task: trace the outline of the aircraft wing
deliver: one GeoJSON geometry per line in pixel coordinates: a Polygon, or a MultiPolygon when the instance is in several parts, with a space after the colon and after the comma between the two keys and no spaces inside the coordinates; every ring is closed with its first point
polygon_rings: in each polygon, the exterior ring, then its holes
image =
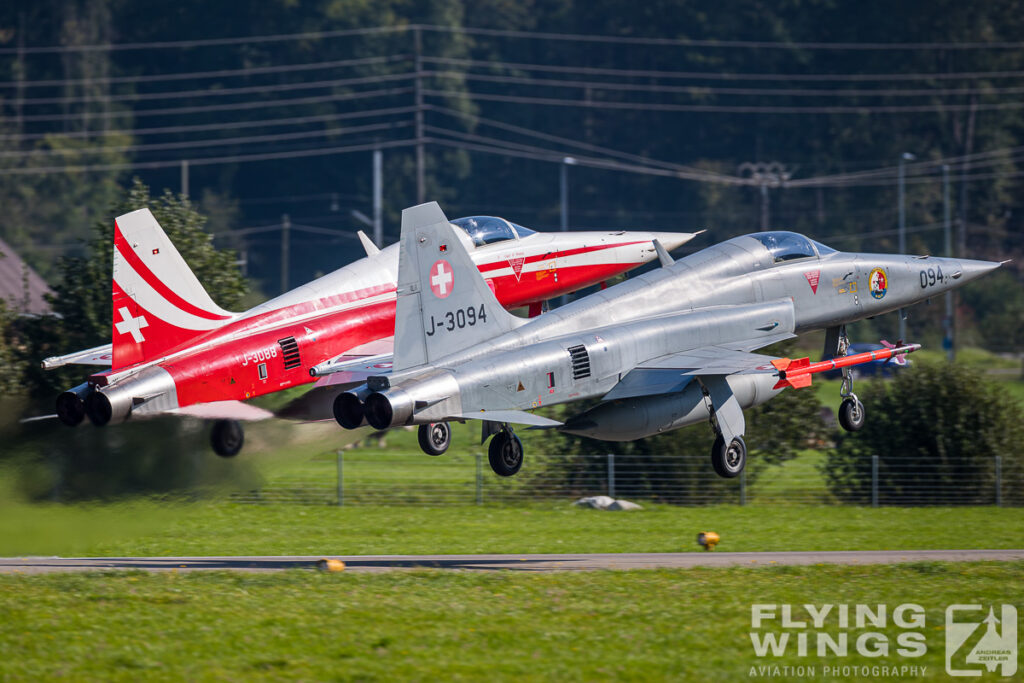
{"type": "Polygon", "coordinates": [[[677,392],[685,388],[694,377],[724,376],[742,372],[777,372],[771,363],[776,357],[749,352],[796,336],[785,332],[779,334],[689,350],[655,358],[640,364],[624,376],[620,382],[603,398],[610,400],[677,392]]]}
{"type": "Polygon", "coordinates": [[[167,414],[179,415],[207,419],[228,419],[246,421],[258,421],[273,418],[274,414],[269,411],[250,404],[232,400],[226,400],[192,405],[181,408],[177,408],[167,412],[167,414]]]}
{"type": "Polygon", "coordinates": [[[44,359],[41,364],[43,370],[50,370],[72,364],[111,367],[112,363],[112,343],[61,356],[57,356],[44,359]]]}

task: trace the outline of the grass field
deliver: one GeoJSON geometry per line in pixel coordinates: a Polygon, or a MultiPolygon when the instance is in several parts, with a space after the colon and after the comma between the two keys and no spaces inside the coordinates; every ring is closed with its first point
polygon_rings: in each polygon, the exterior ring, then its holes
{"type": "Polygon", "coordinates": [[[357,507],[257,505],[223,503],[172,504],[149,502],[115,506],[8,505],[0,508],[0,556],[35,555],[82,556],[487,553],[666,552],[697,550],[695,534],[710,529],[722,535],[721,551],[802,550],[1024,548],[1024,515],[1014,508],[898,508],[721,506],[688,508],[655,505],[638,512],[617,513],[575,508],[567,504],[535,504],[518,506],[406,507],[362,506],[357,507]]]}
{"type": "MultiPolygon", "coordinates": [[[[869,567],[783,567],[750,569],[559,573],[554,574],[405,572],[385,574],[328,574],[299,570],[267,575],[133,573],[20,577],[0,576],[0,680],[321,680],[344,681],[407,680],[750,680],[751,668],[771,664],[817,666],[815,680],[846,677],[822,675],[822,666],[916,665],[920,674],[899,680],[948,680],[943,669],[944,607],[956,603],[1024,603],[1024,565],[999,563],[923,564],[869,567]],[[800,657],[791,648],[784,657],[756,657],[751,639],[751,604],[886,604],[890,610],[909,601],[925,608],[924,640],[928,652],[913,659],[895,654],[897,629],[889,618],[884,628],[851,628],[848,657],[800,657]],[[865,631],[881,632],[891,643],[890,655],[870,658],[856,653],[852,643],[865,631]]],[[[823,629],[835,638],[840,630],[834,619],[823,629]]],[[[777,623],[759,631],[782,633],[777,623]]]]}

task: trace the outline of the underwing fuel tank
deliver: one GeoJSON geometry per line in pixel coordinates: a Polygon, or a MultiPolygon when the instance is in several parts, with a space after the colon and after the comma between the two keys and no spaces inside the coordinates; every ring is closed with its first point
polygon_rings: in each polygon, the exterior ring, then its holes
{"type": "MultiPolygon", "coordinates": [[[[710,416],[710,401],[705,398],[702,386],[697,378],[693,378],[681,392],[614,400],[602,404],[586,412],[569,419],[559,430],[567,433],[601,440],[622,442],[636,440],[708,420],[710,416]]],[[[743,410],[765,402],[780,393],[781,389],[774,389],[778,379],[773,373],[732,375],[726,379],[743,410]]]]}

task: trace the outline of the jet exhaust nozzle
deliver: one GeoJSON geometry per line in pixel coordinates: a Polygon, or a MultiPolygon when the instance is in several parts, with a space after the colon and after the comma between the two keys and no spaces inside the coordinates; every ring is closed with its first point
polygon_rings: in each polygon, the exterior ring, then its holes
{"type": "Polygon", "coordinates": [[[130,396],[119,396],[115,393],[113,398],[98,390],[88,395],[84,403],[85,412],[94,426],[104,426],[112,421],[119,422],[127,418],[131,408],[131,401],[130,396]]]}
{"type": "Polygon", "coordinates": [[[413,414],[414,404],[410,396],[401,390],[392,390],[387,392],[376,392],[369,395],[364,404],[366,419],[369,424],[376,429],[381,430],[404,424],[413,414]]]}
{"type": "Polygon", "coordinates": [[[82,422],[87,414],[84,401],[91,393],[93,389],[90,383],[86,382],[60,394],[56,400],[55,410],[59,420],[69,426],[76,426],[82,422]]]}
{"type": "Polygon", "coordinates": [[[352,392],[343,392],[336,397],[333,403],[333,414],[339,425],[346,429],[352,430],[360,427],[366,423],[366,412],[365,407],[359,396],[352,392]]]}

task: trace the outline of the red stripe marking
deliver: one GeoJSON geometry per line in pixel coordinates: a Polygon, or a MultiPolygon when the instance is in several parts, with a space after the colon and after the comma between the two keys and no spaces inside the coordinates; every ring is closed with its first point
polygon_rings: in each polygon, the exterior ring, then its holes
{"type": "MultiPolygon", "coordinates": [[[[554,258],[562,258],[574,255],[638,244],[644,244],[646,240],[635,241],[634,242],[609,244],[590,247],[582,247],[568,250],[536,255],[525,258],[524,265],[541,261],[545,261],[554,258]]],[[[500,269],[507,267],[511,267],[507,260],[490,263],[480,265],[478,268],[482,273],[500,269]]]]}
{"type": "Polygon", "coordinates": [[[141,259],[130,246],[115,221],[115,245],[118,251],[140,276],[160,295],[171,304],[186,312],[205,319],[217,321],[230,319],[230,317],[209,312],[190,303],[175,293],[153,274],[141,259]]]}

